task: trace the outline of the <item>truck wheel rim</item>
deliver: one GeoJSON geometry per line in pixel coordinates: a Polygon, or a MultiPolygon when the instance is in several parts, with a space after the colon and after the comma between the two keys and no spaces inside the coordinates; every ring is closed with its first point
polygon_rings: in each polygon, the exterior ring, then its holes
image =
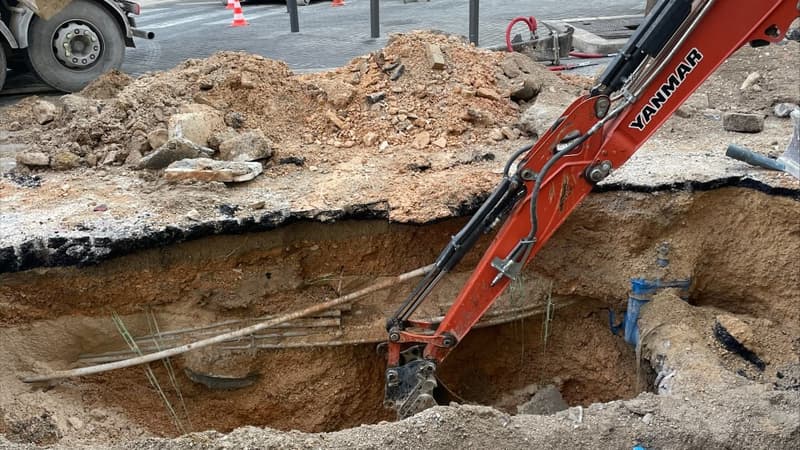
{"type": "Polygon", "coordinates": [[[60,63],[67,67],[75,69],[86,69],[97,63],[102,52],[102,43],[100,38],[96,32],[87,24],[79,22],[68,22],[61,26],[57,31],[53,39],[53,45],[56,57],[60,63]]]}

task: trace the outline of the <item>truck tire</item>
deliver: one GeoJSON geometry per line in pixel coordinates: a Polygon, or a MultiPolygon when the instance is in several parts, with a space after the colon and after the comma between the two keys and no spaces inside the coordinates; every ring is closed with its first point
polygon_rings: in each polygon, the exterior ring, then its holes
{"type": "Polygon", "coordinates": [[[7,64],[4,47],[0,41],[0,91],[2,90],[6,78],[7,72],[7,64]]]}
{"type": "Polygon", "coordinates": [[[69,92],[78,91],[102,74],[121,67],[125,51],[125,43],[122,29],[112,14],[97,2],[92,0],[75,0],[48,21],[35,17],[28,31],[29,40],[28,57],[32,70],[46,83],[56,89],[69,92]]]}

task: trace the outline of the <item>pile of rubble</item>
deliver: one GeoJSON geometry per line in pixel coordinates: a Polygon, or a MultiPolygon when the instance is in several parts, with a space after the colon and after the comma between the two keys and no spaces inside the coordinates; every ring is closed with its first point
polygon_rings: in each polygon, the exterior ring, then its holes
{"type": "Polygon", "coordinates": [[[12,109],[2,124],[33,146],[17,156],[17,163],[25,168],[73,169],[78,167],[121,166],[137,169],[163,169],[167,180],[248,181],[263,171],[263,163],[271,159],[300,166],[342,160],[342,148],[358,148],[361,155],[413,148],[420,151],[459,151],[468,146],[537,134],[534,117],[520,121],[520,111],[532,104],[547,85],[546,95],[559,97],[552,114],[546,114],[547,123],[578,90],[524,55],[497,53],[475,48],[459,38],[425,31],[394,36],[387,47],[327,73],[295,76],[284,63],[249,54],[224,52],[203,60],[189,60],[170,71],[146,75],[134,80],[116,71],[106,75],[80,93],[51,100],[29,99],[12,109]]]}

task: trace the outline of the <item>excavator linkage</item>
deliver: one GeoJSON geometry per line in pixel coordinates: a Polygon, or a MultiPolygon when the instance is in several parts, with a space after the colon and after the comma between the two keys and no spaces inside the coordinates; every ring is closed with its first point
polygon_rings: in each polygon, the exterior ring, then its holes
{"type": "Polygon", "coordinates": [[[411,293],[387,323],[388,341],[385,405],[396,410],[400,418],[406,417],[433,405],[433,391],[437,386],[436,367],[451,352],[596,184],[622,165],[729,56],[745,44],[762,45],[780,41],[800,9],[799,0],[662,0],[651,12],[617,57],[611,62],[589,93],[575,100],[534,145],[525,147],[514,153],[506,165],[502,180],[469,222],[451,241],[436,260],[435,267],[411,293]],[[412,316],[438,282],[460,261],[481,235],[497,228],[501,226],[494,239],[442,320],[436,324],[413,321],[412,316]]]}

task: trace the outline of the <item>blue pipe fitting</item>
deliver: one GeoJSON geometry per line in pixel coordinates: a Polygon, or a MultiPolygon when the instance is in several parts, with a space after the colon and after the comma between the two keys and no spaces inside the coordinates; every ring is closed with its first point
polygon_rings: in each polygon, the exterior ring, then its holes
{"type": "Polygon", "coordinates": [[[641,307],[653,299],[658,292],[665,289],[677,289],[679,297],[685,301],[688,301],[689,295],[689,288],[691,284],[691,278],[666,281],[657,279],[631,278],[631,293],[628,299],[627,309],[624,319],[624,338],[630,345],[636,345],[639,339],[638,320],[641,307]]]}

